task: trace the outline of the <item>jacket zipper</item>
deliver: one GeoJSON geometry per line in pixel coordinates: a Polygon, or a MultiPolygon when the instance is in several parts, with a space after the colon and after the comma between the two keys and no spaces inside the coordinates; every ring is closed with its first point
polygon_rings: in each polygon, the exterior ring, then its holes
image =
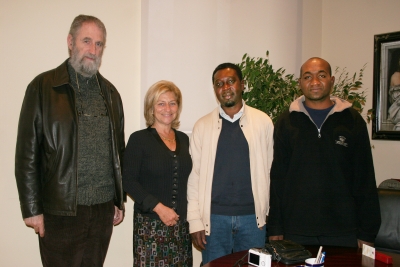
{"type": "Polygon", "coordinates": [[[309,115],[308,113],[307,115],[312,122],[315,126],[317,128],[318,134],[318,138],[321,138],[321,131],[322,127],[327,119],[331,114],[328,114],[324,120],[319,128],[318,127],[309,115]]]}

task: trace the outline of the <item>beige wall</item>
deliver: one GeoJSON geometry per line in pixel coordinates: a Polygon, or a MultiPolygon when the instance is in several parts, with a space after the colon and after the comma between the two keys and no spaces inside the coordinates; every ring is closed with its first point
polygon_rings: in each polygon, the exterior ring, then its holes
{"type": "Polygon", "coordinates": [[[150,85],[159,80],[164,79],[173,81],[182,90],[183,98],[183,109],[181,117],[181,130],[191,131],[196,120],[212,110],[217,104],[212,87],[211,76],[213,71],[218,64],[225,62],[240,63],[243,55],[247,53],[253,57],[265,56],[266,51],[269,50],[271,63],[278,68],[283,67],[292,74],[300,63],[300,48],[297,44],[301,39],[300,27],[302,18],[300,13],[301,1],[259,0],[236,1],[224,0],[187,1],[183,0],[166,0],[162,1],[144,1],[142,5],[142,66],[141,70],[142,80],[142,95],[146,92],[150,85]]]}
{"type": "MultiPolygon", "coordinates": [[[[396,0],[334,0],[291,0],[250,0],[242,1],[220,0],[191,1],[183,0],[147,0],[85,1],[71,0],[67,2],[44,0],[0,0],[0,59],[0,77],[2,82],[1,115],[1,164],[2,182],[0,198],[2,219],[0,223],[0,266],[41,266],[36,235],[33,230],[25,227],[21,218],[13,170],[15,142],[19,112],[26,85],[39,73],[57,66],[67,57],[66,37],[72,18],[81,13],[94,15],[102,19],[108,29],[108,39],[101,69],[102,74],[115,84],[123,98],[126,120],[126,140],[132,132],[144,127],[142,112],[143,94],[151,84],[161,79],[172,80],[182,89],[184,99],[181,130],[190,131],[195,121],[215,107],[216,103],[211,86],[211,74],[216,65],[225,61],[240,62],[242,55],[247,52],[252,56],[264,56],[266,50],[270,51],[271,62],[276,68],[283,67],[290,73],[296,72],[304,60],[312,56],[322,56],[331,62],[333,66],[347,67],[351,72],[356,72],[363,64],[368,63],[364,78],[365,87],[369,93],[367,108],[372,107],[372,97],[373,35],[398,30],[399,20],[396,11],[400,9],[400,2],[396,0]]],[[[115,228],[105,266],[132,266],[132,201],[128,200],[125,222],[115,228]]],[[[399,141],[372,141],[378,183],[387,178],[398,178],[399,141]]],[[[195,267],[200,263],[200,253],[195,252],[195,267]]]]}
{"type": "MultiPolygon", "coordinates": [[[[14,175],[14,158],[17,126],[20,109],[26,86],[35,76],[44,71],[54,68],[63,62],[68,56],[66,40],[70,25],[74,17],[80,14],[90,14],[98,17],[105,23],[108,33],[107,46],[104,53],[102,65],[100,71],[107,78],[117,87],[123,99],[126,116],[126,131],[131,132],[140,128],[139,124],[140,50],[140,0],[117,0],[113,1],[75,0],[64,1],[36,0],[29,1],[25,0],[0,0],[0,34],[1,38],[0,47],[0,80],[2,80],[0,114],[2,123],[1,128],[1,176],[2,184],[0,188],[1,217],[0,224],[0,266],[18,267],[23,266],[41,266],[37,237],[32,229],[26,227],[22,221],[14,175]]],[[[132,213],[128,212],[124,223],[114,228],[114,232],[106,262],[106,266],[132,266],[132,213]]],[[[132,201],[127,204],[127,210],[132,211],[132,201]]]]}

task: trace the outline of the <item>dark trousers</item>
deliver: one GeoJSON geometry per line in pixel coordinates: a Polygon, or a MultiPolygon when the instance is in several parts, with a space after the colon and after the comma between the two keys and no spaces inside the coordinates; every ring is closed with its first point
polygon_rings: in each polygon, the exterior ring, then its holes
{"type": "Polygon", "coordinates": [[[305,236],[299,235],[285,234],[284,239],[290,240],[303,245],[322,245],[331,246],[354,247],[358,247],[358,243],[357,239],[356,234],[341,235],[335,236],[305,236]]]}
{"type": "Polygon", "coordinates": [[[113,229],[114,206],[113,201],[90,206],[84,206],[78,205],[77,210],[77,216],[58,216],[44,213],[45,236],[39,239],[40,250],[43,267],[68,267],[103,266],[113,229]]]}

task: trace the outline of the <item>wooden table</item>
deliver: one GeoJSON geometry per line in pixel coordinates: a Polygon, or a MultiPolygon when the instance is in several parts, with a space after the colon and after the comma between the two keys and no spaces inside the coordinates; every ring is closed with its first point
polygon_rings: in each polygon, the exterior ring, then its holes
{"type": "MultiPolygon", "coordinates": [[[[393,265],[386,265],[385,263],[371,259],[362,255],[361,249],[352,248],[336,247],[330,247],[324,246],[323,251],[327,252],[325,260],[324,267],[340,267],[344,266],[359,267],[375,267],[394,266],[392,267],[400,266],[400,254],[391,253],[387,252],[381,252],[392,257],[393,261],[393,265]]],[[[204,267],[233,267],[236,262],[244,256],[242,266],[253,266],[247,264],[247,256],[245,256],[248,251],[243,251],[230,254],[214,260],[203,266],[204,267]]],[[[312,253],[312,257],[316,257],[319,247],[315,246],[306,246],[307,249],[312,253]]],[[[303,263],[292,265],[286,265],[272,260],[271,267],[292,266],[302,265],[303,263]]]]}

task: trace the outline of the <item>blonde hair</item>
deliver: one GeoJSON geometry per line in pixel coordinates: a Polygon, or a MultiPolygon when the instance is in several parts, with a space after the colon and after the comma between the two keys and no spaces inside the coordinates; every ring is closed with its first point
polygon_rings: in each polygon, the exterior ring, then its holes
{"type": "Polygon", "coordinates": [[[159,98],[162,93],[171,92],[175,95],[178,106],[177,116],[172,122],[172,128],[177,129],[180,124],[179,118],[182,110],[182,96],[181,92],[177,86],[173,83],[165,80],[161,80],[152,85],[148,90],[145,96],[144,101],[144,117],[146,121],[146,126],[150,126],[154,124],[154,117],[153,113],[155,104],[159,98]]]}

